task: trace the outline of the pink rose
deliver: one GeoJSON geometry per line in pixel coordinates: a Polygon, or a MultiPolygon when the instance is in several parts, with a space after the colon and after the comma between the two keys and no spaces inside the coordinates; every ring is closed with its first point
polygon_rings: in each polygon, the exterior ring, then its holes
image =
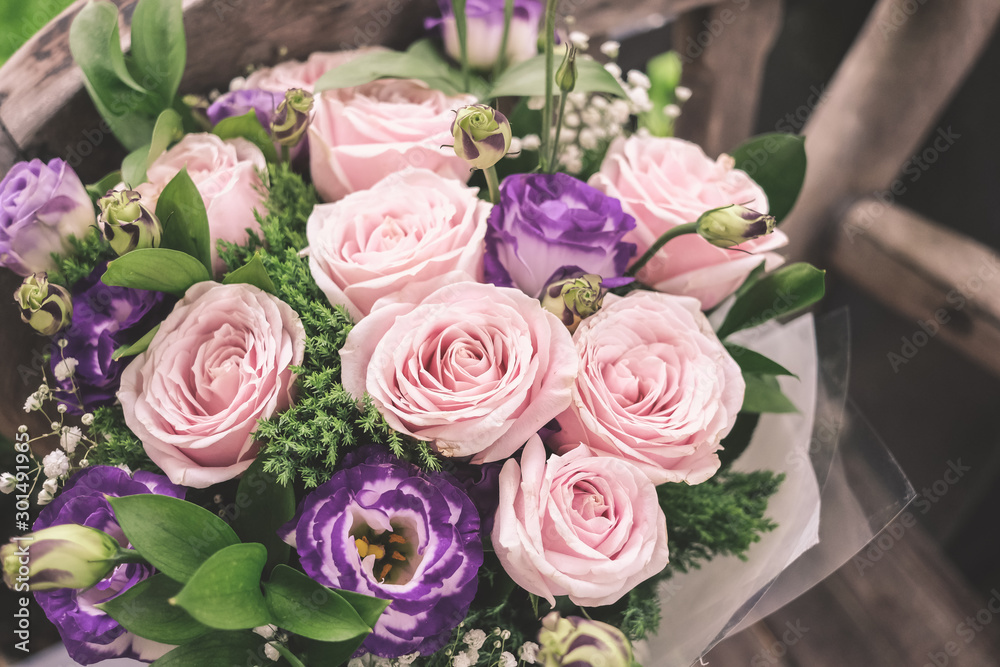
{"type": "Polygon", "coordinates": [[[410,169],[387,177],[369,189],[353,193],[335,203],[316,205],[307,223],[311,274],[331,303],[345,306],[356,320],[368,314],[378,299],[401,292],[404,287],[436,278],[453,271],[465,272],[468,281],[480,277],[482,271],[483,242],[490,205],[478,199],[475,189],[423,169],[410,169]]]}
{"type": "Polygon", "coordinates": [[[124,409],[126,423],[141,441],[147,454],[174,483],[200,489],[232,478],[248,468],[258,449],[252,436],[258,421],[288,407],[293,376],[290,367],[302,363],[306,334],[297,314],[280,300],[251,285],[202,282],[192,286],[159,328],[148,349],[125,367],[118,396],[124,409]]]}
{"type": "Polygon", "coordinates": [[[343,388],[360,400],[366,391],[391,427],[399,431],[430,443],[441,453],[450,457],[472,457],[473,464],[495,461],[511,456],[532,435],[569,405],[571,388],[577,372],[577,354],[568,330],[554,315],[542,309],[538,301],[514,289],[464,281],[435,290],[418,304],[394,303],[378,307],[353,328],[341,352],[343,388]]]}
{"type": "Polygon", "coordinates": [[[546,462],[546,451],[539,438],[533,435],[525,447],[519,463],[512,459],[505,464],[499,477],[499,503],[492,534],[493,547],[507,574],[521,587],[548,600],[554,607],[556,596],[568,595],[571,601],[587,608],[615,603],[639,583],[661,572],[668,564],[667,525],[653,484],[638,468],[625,460],[594,457],[581,445],[560,456],[552,454],[546,462]]]}
{"type": "Polygon", "coordinates": [[[244,245],[248,239],[247,229],[261,230],[253,211],[264,213],[265,191],[257,170],[266,171],[266,160],[259,148],[243,138],[223,140],[213,134],[195,133],[186,135],[180,142],[158,157],[147,171],[147,182],[136,187],[146,205],[153,211],[162,190],[185,167],[203,199],[207,212],[212,245],[211,250],[213,265],[218,275],[227,268],[217,255],[216,241],[220,239],[244,245]]]}
{"type": "MultiPolygon", "coordinates": [[[[622,201],[623,209],[636,218],[636,229],[624,239],[638,244],[638,258],[666,231],[678,225],[694,221],[707,210],[731,204],[741,204],[762,213],[769,211],[766,195],[745,172],[733,168],[731,157],[723,156],[714,162],[695,144],[675,138],[658,138],[635,135],[628,139],[620,138],[613,142],[599,172],[590,179],[589,184],[622,201]]],[[[691,296],[700,300],[704,310],[715,306],[739,287],[753,269],[765,260],[769,271],[783,263],[783,257],[769,252],[789,242],[784,232],[776,231],[770,235],[738,245],[739,250],[719,248],[693,234],[671,240],[639,273],[637,278],[660,291],[691,296]]]]}
{"type": "Polygon", "coordinates": [[[410,166],[424,168],[465,183],[469,177],[469,165],[449,147],[454,142],[450,129],[455,110],[476,101],[472,95],[450,97],[415,80],[384,79],[353,88],[326,91],[317,97],[312,122],[308,130],[311,174],[319,194],[327,201],[335,201],[352,192],[369,188],[386,176],[410,166]]]}
{"type": "Polygon", "coordinates": [[[745,386],[740,369],[715,334],[696,299],[637,290],[626,297],[607,296],[600,312],[582,322],[573,337],[580,357],[580,372],[573,390],[573,405],[557,419],[562,430],[552,436],[550,445],[561,453],[584,442],[593,454],[625,459],[639,466],[655,484],[683,481],[693,485],[707,480],[718,470],[720,442],[730,431],[742,405],[745,386]]]}
{"type": "Polygon", "coordinates": [[[279,93],[283,93],[290,88],[299,88],[312,92],[315,84],[323,74],[350,61],[359,56],[386,50],[382,47],[374,47],[332,52],[313,52],[305,62],[293,60],[284,62],[269,68],[263,68],[248,75],[242,89],[259,89],[279,93]]]}

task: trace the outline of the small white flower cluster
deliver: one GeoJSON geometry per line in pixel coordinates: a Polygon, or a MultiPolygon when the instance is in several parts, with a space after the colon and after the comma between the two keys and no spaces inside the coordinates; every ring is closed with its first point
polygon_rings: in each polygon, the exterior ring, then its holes
{"type": "Polygon", "coordinates": [[[408,667],[414,663],[420,654],[417,652],[390,659],[380,657],[370,654],[366,654],[359,657],[350,659],[347,664],[348,667],[408,667]]]}

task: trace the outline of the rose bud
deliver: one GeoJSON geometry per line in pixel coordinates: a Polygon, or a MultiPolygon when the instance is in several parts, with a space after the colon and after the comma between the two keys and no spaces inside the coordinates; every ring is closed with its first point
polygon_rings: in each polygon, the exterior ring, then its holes
{"type": "Polygon", "coordinates": [[[272,137],[275,142],[287,147],[293,147],[297,145],[307,130],[314,101],[313,95],[302,89],[295,88],[286,91],[284,100],[279,103],[270,125],[272,137]]]}
{"type": "Polygon", "coordinates": [[[30,590],[39,591],[65,588],[80,589],[90,588],[102,580],[117,564],[116,557],[120,550],[119,543],[110,535],[94,528],[75,524],[60,524],[29,534],[0,548],[0,560],[3,564],[3,576],[5,584],[11,588],[27,579],[30,590]]]}
{"type": "Polygon", "coordinates": [[[710,210],[700,216],[697,221],[697,233],[715,246],[726,248],[772,233],[775,228],[776,221],[773,216],[761,213],[743,206],[734,204],[710,210]]]}
{"type": "MultiPolygon", "coordinates": [[[[503,42],[505,4],[504,0],[470,0],[465,3],[467,56],[470,67],[480,70],[489,70],[493,68],[503,49],[503,56],[508,66],[530,59],[538,53],[538,39],[540,23],[545,4],[540,0],[514,0],[513,12],[505,46],[503,42]]],[[[425,24],[429,29],[440,25],[446,53],[457,61],[461,61],[461,52],[452,0],[437,0],[443,17],[439,19],[428,19],[425,24]]]]}
{"type": "Polygon", "coordinates": [[[577,78],[577,69],[576,64],[577,50],[575,46],[571,45],[567,48],[565,57],[555,75],[555,82],[563,93],[573,92],[577,78]]]}
{"type": "Polygon", "coordinates": [[[485,170],[493,166],[505,156],[510,148],[512,136],[510,124],[503,114],[487,105],[476,104],[464,107],[458,110],[451,128],[455,143],[454,149],[457,156],[467,161],[473,169],[485,170]]]}
{"type": "Polygon", "coordinates": [[[600,308],[607,290],[602,283],[602,276],[595,274],[584,274],[578,271],[565,275],[566,271],[559,271],[545,288],[541,299],[543,308],[555,314],[573,332],[582,320],[596,313],[600,308]]]}
{"type": "Polygon", "coordinates": [[[29,275],[14,293],[14,297],[20,308],[22,320],[42,335],[52,336],[71,323],[73,310],[71,295],[66,289],[58,285],[48,283],[46,272],[29,275]]]}
{"type": "Polygon", "coordinates": [[[562,618],[558,612],[552,612],[543,619],[538,638],[541,647],[537,655],[535,664],[547,667],[560,667],[570,665],[602,665],[608,667],[629,667],[634,662],[631,644],[620,630],[607,624],[578,617],[562,618]]]}
{"type": "Polygon", "coordinates": [[[102,232],[114,251],[119,255],[123,255],[133,250],[159,247],[161,239],[162,227],[156,215],[140,202],[141,196],[136,190],[111,190],[97,202],[100,209],[98,222],[102,232]]]}

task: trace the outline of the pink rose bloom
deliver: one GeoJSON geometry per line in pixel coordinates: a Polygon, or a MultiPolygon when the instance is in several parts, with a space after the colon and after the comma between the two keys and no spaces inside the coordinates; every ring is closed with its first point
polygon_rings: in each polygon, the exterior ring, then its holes
{"type": "Polygon", "coordinates": [[[556,317],[542,308],[539,302],[515,289],[464,281],[437,289],[416,305],[408,303],[381,304],[352,329],[341,352],[343,388],[360,400],[366,392],[390,425],[398,431],[432,443],[439,452],[448,457],[472,457],[472,463],[492,462],[508,457],[544,425],[568,407],[577,370],[577,353],[567,329],[556,317]]]}
{"type": "Polygon", "coordinates": [[[469,281],[482,276],[483,242],[490,205],[477,197],[477,190],[424,169],[412,169],[390,175],[369,189],[353,193],[335,203],[316,205],[307,223],[311,274],[331,303],[345,306],[356,320],[368,314],[378,299],[400,293],[407,286],[437,278],[453,271],[465,272],[469,281]]]}
{"type": "Polygon", "coordinates": [[[281,300],[250,285],[203,282],[193,285],[161,325],[147,350],[126,366],[118,393],[128,426],[141,441],[147,454],[174,483],[199,489],[233,478],[249,467],[258,451],[252,435],[259,419],[265,419],[289,406],[293,375],[290,367],[302,363],[306,334],[297,314],[281,300]]]}
{"type": "Polygon", "coordinates": [[[264,213],[265,189],[257,170],[266,171],[266,161],[259,148],[247,140],[240,138],[225,140],[208,133],[186,134],[181,141],[157,158],[147,172],[147,182],[136,187],[146,205],[153,211],[163,189],[185,167],[202,197],[207,213],[211,238],[211,255],[216,274],[220,275],[227,269],[218,256],[215,242],[220,239],[239,244],[248,242],[247,229],[261,230],[253,211],[264,213]]]}
{"type": "Polygon", "coordinates": [[[593,454],[625,459],[639,466],[655,484],[674,482],[700,483],[710,478],[719,468],[720,441],[729,433],[742,406],[745,386],[740,369],[715,334],[696,299],[646,291],[636,291],[623,298],[608,294],[600,311],[582,322],[573,336],[580,359],[580,373],[574,386],[572,406],[557,418],[562,430],[553,435],[549,444],[561,454],[583,442],[593,454]]]}
{"type": "Polygon", "coordinates": [[[561,455],[553,455],[546,461],[546,451],[539,438],[533,435],[525,447],[519,463],[511,458],[504,466],[499,477],[499,503],[492,534],[493,547],[507,574],[522,588],[545,599],[554,606],[556,596],[568,595],[571,601],[586,608],[613,604],[643,581],[661,572],[668,563],[667,525],[654,485],[637,467],[626,461],[593,456],[581,445],[561,455]]]}
{"type": "Polygon", "coordinates": [[[260,89],[272,92],[283,93],[290,88],[299,88],[312,92],[315,84],[323,74],[330,70],[347,63],[359,56],[374,52],[385,51],[384,47],[366,47],[361,49],[330,52],[313,52],[305,62],[293,60],[284,62],[269,68],[262,68],[248,75],[242,89],[260,89]]]}
{"type": "Polygon", "coordinates": [[[312,179],[321,197],[327,201],[337,201],[352,192],[369,188],[386,176],[411,166],[427,169],[465,183],[470,175],[468,164],[449,147],[454,142],[450,129],[456,109],[476,102],[473,95],[450,97],[415,80],[384,79],[357,87],[325,91],[316,99],[313,118],[308,130],[312,179]]]}
{"type": "MultiPolygon", "coordinates": [[[[765,193],[745,172],[733,168],[732,159],[724,155],[714,162],[695,144],[675,138],[644,137],[635,135],[629,139],[619,138],[613,142],[599,172],[590,179],[589,184],[621,200],[624,210],[636,218],[636,229],[624,238],[638,245],[638,258],[666,231],[678,225],[695,221],[708,210],[732,204],[741,204],[762,213],[768,213],[768,202],[765,193]]],[[[638,274],[638,279],[662,292],[692,296],[700,300],[703,309],[711,308],[733,293],[763,260],[770,271],[784,261],[780,255],[768,252],[788,244],[787,236],[777,229],[773,234],[738,245],[739,250],[720,248],[693,234],[671,240],[638,274]]]]}

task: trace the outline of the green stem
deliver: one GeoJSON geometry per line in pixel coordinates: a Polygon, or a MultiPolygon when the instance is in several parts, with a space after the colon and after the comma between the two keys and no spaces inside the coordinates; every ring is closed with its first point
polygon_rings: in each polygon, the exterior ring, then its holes
{"type": "Polygon", "coordinates": [[[484,170],[484,174],[489,188],[491,202],[494,204],[498,204],[500,202],[498,177],[496,171],[495,166],[491,166],[484,170]]]}
{"type": "Polygon", "coordinates": [[[281,145],[281,161],[286,164],[290,164],[290,148],[285,145],[281,145]]]}
{"type": "Polygon", "coordinates": [[[459,43],[461,65],[461,69],[463,80],[464,92],[469,92],[471,84],[471,77],[468,59],[467,19],[466,10],[466,0],[453,0],[452,6],[456,23],[456,30],[459,43]]]}
{"type": "Polygon", "coordinates": [[[555,16],[558,0],[547,0],[545,23],[545,63],[546,67],[545,94],[545,102],[543,111],[542,146],[540,153],[540,166],[543,172],[548,172],[547,158],[551,151],[550,145],[552,140],[551,134],[554,93],[554,42],[555,16]]]}
{"type": "Polygon", "coordinates": [[[506,49],[509,38],[509,32],[514,10],[514,0],[506,0],[504,10],[504,23],[501,42],[500,43],[500,49],[495,62],[491,80],[496,81],[503,70],[506,62],[506,49]]]}
{"type": "Polygon", "coordinates": [[[548,172],[553,173],[557,170],[559,163],[558,159],[559,145],[559,141],[563,125],[566,105],[568,96],[568,92],[561,92],[560,99],[559,111],[556,122],[555,137],[552,148],[548,172]]]}
{"type": "Polygon", "coordinates": [[[626,271],[625,275],[630,277],[635,276],[664,245],[671,240],[679,236],[687,234],[696,233],[698,226],[697,222],[692,222],[679,225],[669,230],[659,237],[655,243],[626,271]]]}
{"type": "Polygon", "coordinates": [[[299,659],[285,646],[277,642],[272,644],[281,656],[285,658],[292,667],[305,667],[304,663],[299,659]]]}

